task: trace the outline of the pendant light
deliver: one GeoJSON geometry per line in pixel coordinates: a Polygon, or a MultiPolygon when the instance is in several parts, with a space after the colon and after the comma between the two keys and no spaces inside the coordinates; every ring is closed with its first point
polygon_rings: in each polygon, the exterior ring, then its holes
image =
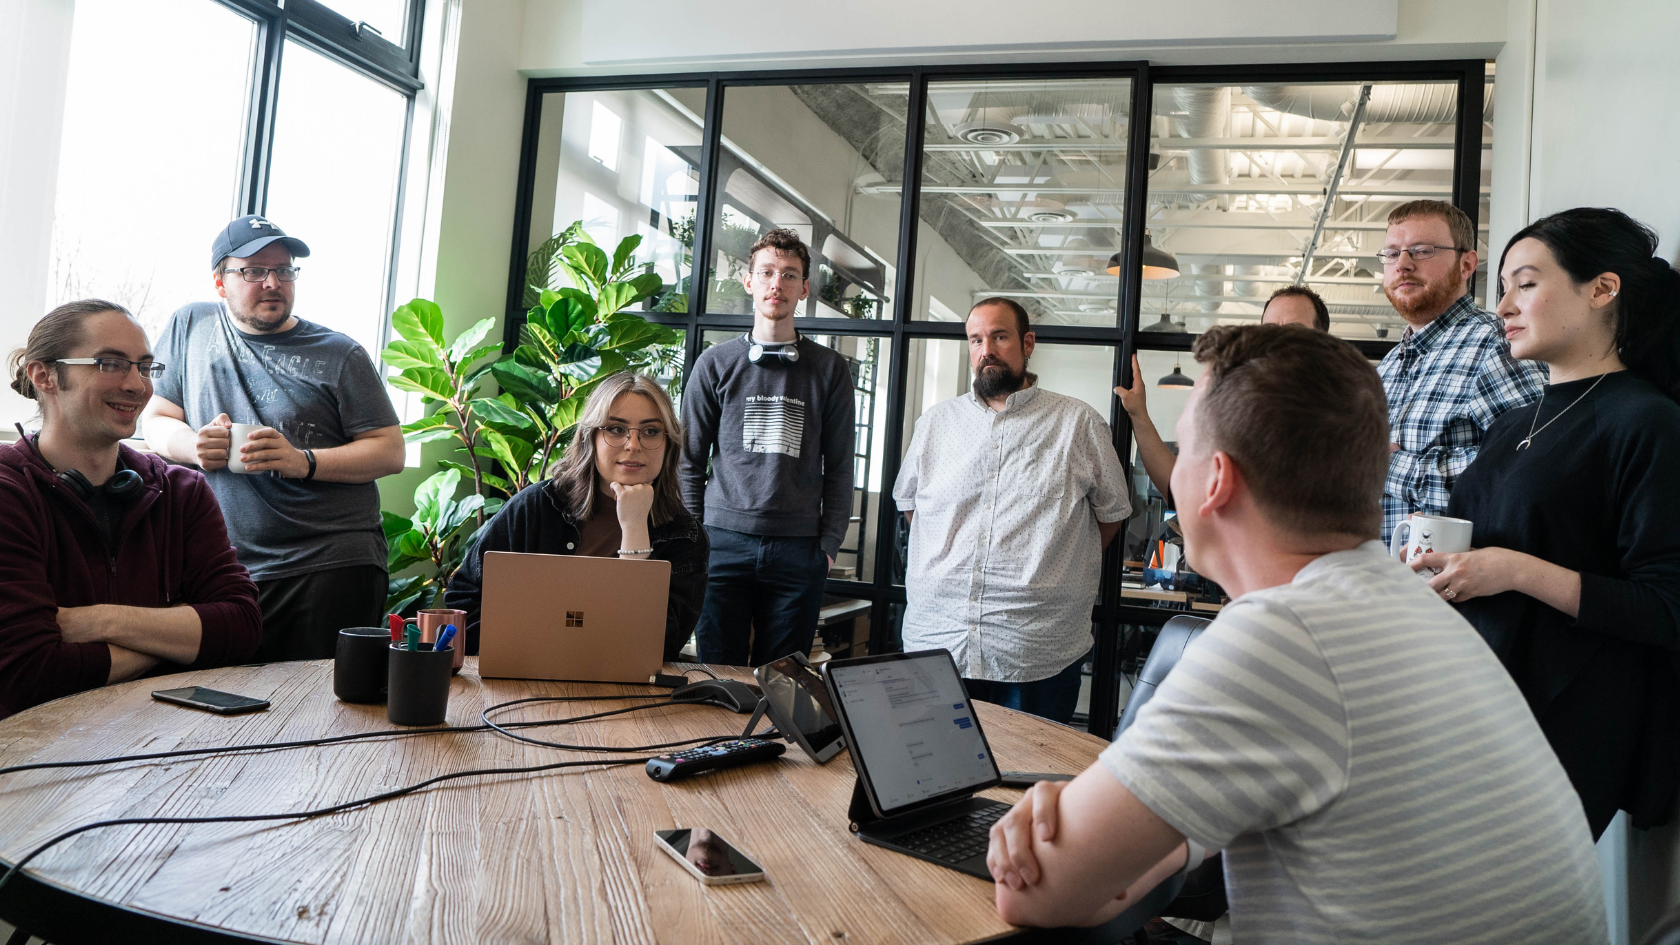
{"type": "MultiPolygon", "coordinates": [[[[1170,279],[1179,276],[1181,272],[1180,265],[1173,255],[1154,246],[1151,236],[1146,229],[1142,252],[1142,277],[1146,280],[1170,279]]],[[[1115,253],[1109,259],[1106,271],[1111,275],[1119,275],[1121,271],[1121,253],[1115,253]]]]}
{"type": "Polygon", "coordinates": [[[1190,388],[1194,386],[1194,380],[1183,374],[1178,361],[1175,357],[1175,366],[1172,372],[1158,380],[1157,386],[1161,388],[1190,388]]]}

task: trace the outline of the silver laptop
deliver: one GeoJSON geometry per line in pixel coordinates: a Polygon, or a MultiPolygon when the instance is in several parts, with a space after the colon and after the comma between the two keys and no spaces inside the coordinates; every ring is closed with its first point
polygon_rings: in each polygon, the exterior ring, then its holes
{"type": "Polygon", "coordinates": [[[663,560],[606,558],[490,551],[484,554],[479,647],[479,675],[490,677],[646,684],[662,667],[671,564],[663,560]]]}

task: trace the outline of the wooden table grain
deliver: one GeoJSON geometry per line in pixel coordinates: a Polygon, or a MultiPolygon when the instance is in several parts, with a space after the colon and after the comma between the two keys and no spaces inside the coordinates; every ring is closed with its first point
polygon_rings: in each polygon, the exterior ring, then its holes
{"type": "MultiPolygon", "coordinates": [[[[819,767],[792,746],[783,759],[664,785],[650,780],[639,765],[563,769],[532,775],[495,775],[448,782],[388,802],[300,822],[123,826],[83,833],[41,856],[0,893],[0,916],[65,945],[81,940],[272,941],[303,943],[825,943],[953,943],[983,941],[1012,931],[995,913],[991,883],[864,843],[849,832],[846,813],[855,777],[848,754],[819,767]],[[717,830],[767,869],[766,882],[705,888],[653,844],[655,829],[702,826],[717,830]]],[[[214,816],[306,810],[384,791],[453,770],[515,767],[610,756],[564,752],[476,732],[415,735],[326,746],[0,775],[0,856],[8,865],[65,829],[96,820],[156,816],[214,816]]],[[[382,707],[341,703],[332,696],[330,660],[230,668],[135,681],[57,700],[0,721],[0,766],[309,738],[390,728],[382,707]],[[267,712],[223,717],[154,701],[151,690],[197,684],[272,700],[267,712]]],[[[1002,769],[1075,772],[1089,766],[1106,743],[1091,735],[982,702],[977,712],[1002,769]]],[[[670,706],[577,725],[531,730],[538,737],[587,745],[634,745],[740,732],[746,717],[705,706],[670,706]]],[[[472,659],[452,684],[448,723],[475,726],[484,706],[536,695],[595,696],[659,691],[645,687],[479,679],[472,659]]],[[[540,704],[497,720],[561,718],[626,702],[540,704]]],[[[986,795],[1012,802],[1021,792],[999,788],[986,795]]]]}

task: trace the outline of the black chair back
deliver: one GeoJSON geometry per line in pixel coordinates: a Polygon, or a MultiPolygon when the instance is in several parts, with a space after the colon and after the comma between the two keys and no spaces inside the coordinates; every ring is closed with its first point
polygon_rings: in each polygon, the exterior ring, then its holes
{"type": "Polygon", "coordinates": [[[1134,688],[1114,733],[1115,738],[1131,725],[1142,706],[1151,699],[1160,684],[1177,664],[1188,646],[1212,622],[1209,618],[1181,615],[1172,618],[1163,626],[1139,675],[1134,688]]]}

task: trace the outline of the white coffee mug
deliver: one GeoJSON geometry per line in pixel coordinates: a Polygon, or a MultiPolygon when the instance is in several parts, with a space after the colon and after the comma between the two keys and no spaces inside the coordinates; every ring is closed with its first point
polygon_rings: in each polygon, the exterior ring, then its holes
{"type": "Polygon", "coordinates": [[[231,472],[238,474],[251,474],[246,468],[240,457],[240,450],[246,443],[251,433],[256,430],[264,428],[262,424],[251,424],[235,423],[231,425],[229,454],[226,468],[231,472]]]}
{"type": "Polygon", "coordinates": [[[1457,553],[1470,550],[1473,527],[1472,521],[1457,518],[1413,513],[1410,517],[1397,524],[1391,537],[1390,552],[1402,562],[1408,561],[1415,555],[1428,552],[1457,553]]]}

